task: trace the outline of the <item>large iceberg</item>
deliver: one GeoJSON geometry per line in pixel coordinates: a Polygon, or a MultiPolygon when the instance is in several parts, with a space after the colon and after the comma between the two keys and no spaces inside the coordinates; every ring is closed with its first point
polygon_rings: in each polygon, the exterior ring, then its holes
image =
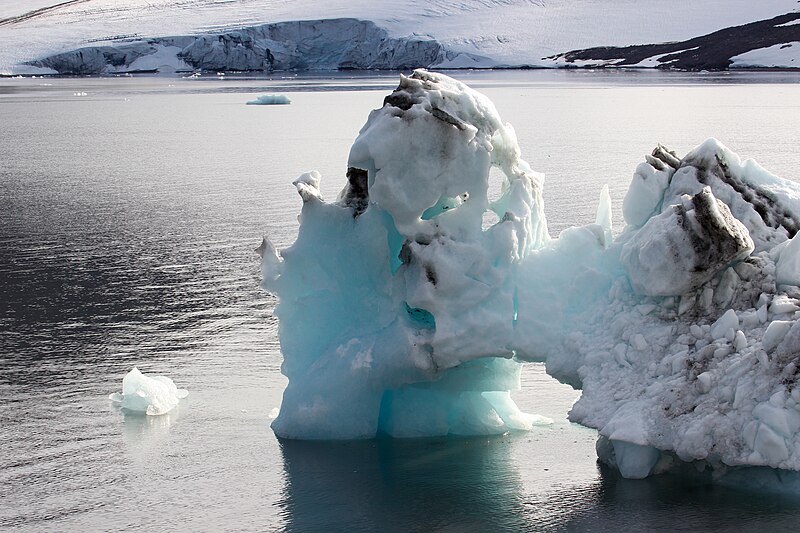
{"type": "Polygon", "coordinates": [[[417,70],[372,112],[350,151],[346,186],[334,203],[322,200],[317,172],[306,173],[294,182],[303,200],[298,241],[279,253],[267,239],[261,249],[264,287],[277,295],[284,374],[290,379],[274,429],[281,438],[328,439],[494,434],[530,428],[534,419],[518,410],[509,393],[519,386],[520,361],[546,361],[547,373],[583,391],[569,418],[599,431],[598,456],[627,477],[640,478],[694,460],[719,472],[746,464],[800,471],[800,387],[795,387],[800,365],[800,236],[800,186],[771,174],[710,139],[682,158],[660,146],[637,169],[623,205],[626,228],[613,240],[608,189],[601,191],[596,223],[563,231],[555,240],[548,235],[542,201],[543,178],[522,160],[513,130],[485,96],[444,75],[417,70]],[[489,177],[500,176],[503,184],[498,198],[489,198],[489,177]]]}
{"type": "Polygon", "coordinates": [[[279,416],[272,425],[279,436],[295,438],[370,438],[382,433],[394,436],[411,436],[492,434],[530,427],[531,418],[520,412],[508,394],[519,382],[519,363],[513,360],[516,298],[515,270],[527,255],[548,240],[541,195],[542,179],[520,157],[513,129],[502,123],[492,103],[484,96],[445,76],[416,71],[372,114],[350,151],[346,186],[335,203],[324,203],[319,192],[319,174],[311,172],[294,181],[304,202],[297,242],[279,255],[268,243],[263,253],[263,285],[281,298],[276,313],[281,320],[280,335],[285,360],[281,371],[290,379],[279,416]],[[505,180],[504,194],[491,203],[487,193],[491,168],[499,169],[505,180]],[[503,221],[487,228],[481,223],[488,210],[503,221]]]}

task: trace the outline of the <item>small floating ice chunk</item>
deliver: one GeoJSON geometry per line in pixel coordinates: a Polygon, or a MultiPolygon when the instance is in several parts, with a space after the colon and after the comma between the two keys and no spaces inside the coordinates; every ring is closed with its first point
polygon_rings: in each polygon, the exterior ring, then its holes
{"type": "Polygon", "coordinates": [[[246,105],[282,105],[291,104],[291,100],[285,95],[266,94],[257,97],[257,99],[246,102],[246,105]]]}
{"type": "Polygon", "coordinates": [[[165,414],[177,406],[180,399],[187,397],[189,392],[185,389],[178,389],[171,378],[163,376],[146,376],[134,367],[123,379],[123,393],[112,393],[108,398],[124,409],[133,412],[139,412],[154,416],[165,414]]]}

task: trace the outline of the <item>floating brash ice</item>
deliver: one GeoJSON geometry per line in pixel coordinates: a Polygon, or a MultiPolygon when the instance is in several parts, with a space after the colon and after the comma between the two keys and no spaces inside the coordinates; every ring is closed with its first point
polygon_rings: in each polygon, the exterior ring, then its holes
{"type": "Polygon", "coordinates": [[[283,95],[269,94],[264,94],[266,95],[261,95],[252,100],[246,102],[246,105],[284,105],[291,104],[291,100],[287,96],[283,95]]]}
{"type": "Polygon", "coordinates": [[[188,396],[188,390],[177,388],[173,380],[165,376],[147,376],[134,367],[123,379],[123,393],[113,393],[109,397],[113,402],[129,412],[138,412],[153,416],[165,414],[178,406],[180,400],[188,396]]]}
{"type": "Polygon", "coordinates": [[[602,190],[596,224],[569,228],[552,240],[548,234],[542,203],[543,178],[522,160],[512,126],[503,123],[488,98],[449,77],[421,70],[401,79],[400,85],[369,118],[349,152],[347,184],[334,203],[322,200],[317,172],[306,173],[294,182],[303,200],[298,241],[279,253],[266,239],[261,249],[264,287],[277,295],[284,374],[290,379],[274,429],[281,438],[328,439],[490,434],[530,428],[535,419],[519,411],[509,392],[519,386],[520,361],[546,361],[549,374],[584,391],[569,419],[599,430],[598,456],[628,477],[639,478],[692,461],[721,475],[745,464],[800,471],[800,324],[800,236],[800,185],[776,177],[710,139],[682,158],[660,146],[638,167],[623,205],[626,227],[616,239],[612,238],[609,194],[602,190]],[[488,198],[489,172],[495,167],[504,176],[500,197],[488,198]],[[487,211],[494,213],[496,224],[485,224],[487,211]]]}

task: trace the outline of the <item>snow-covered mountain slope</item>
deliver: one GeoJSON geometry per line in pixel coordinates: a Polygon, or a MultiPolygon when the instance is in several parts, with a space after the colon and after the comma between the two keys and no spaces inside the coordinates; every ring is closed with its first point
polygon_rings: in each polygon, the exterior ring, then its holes
{"type": "MultiPolygon", "coordinates": [[[[305,0],[77,0],[62,2],[0,0],[0,72],[12,73],[22,63],[93,44],[102,45],[121,38],[143,38],[211,33],[286,21],[350,18],[371,21],[394,37],[417,36],[434,39],[447,49],[489,58],[479,66],[542,65],[542,58],[573,50],[601,46],[624,46],[634,44],[685,40],[729,27],[767,19],[800,9],[797,0],[768,0],[760,2],[745,0],[678,0],[667,2],[652,0],[409,0],[403,1],[333,0],[323,3],[305,0]]],[[[437,66],[470,66],[445,63],[437,66]]]]}
{"type": "Polygon", "coordinates": [[[800,44],[800,11],[721,30],[685,41],[618,47],[602,47],[573,51],[550,58],[557,66],[640,66],[694,70],[720,70],[732,66],[741,68],[765,66],[769,67],[800,68],[800,63],[792,64],[799,53],[795,45],[800,44]]]}

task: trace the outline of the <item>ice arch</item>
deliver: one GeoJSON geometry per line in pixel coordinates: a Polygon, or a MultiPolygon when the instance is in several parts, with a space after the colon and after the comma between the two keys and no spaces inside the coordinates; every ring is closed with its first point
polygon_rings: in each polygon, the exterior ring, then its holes
{"type": "Polygon", "coordinates": [[[518,387],[519,365],[514,359],[518,298],[514,272],[528,254],[548,242],[541,192],[543,178],[522,161],[512,127],[501,121],[491,101],[457,81],[441,75],[416,70],[411,77],[402,77],[400,85],[369,118],[350,151],[347,185],[334,204],[320,199],[318,173],[303,174],[295,183],[304,201],[298,241],[278,256],[271,247],[264,255],[264,286],[279,295],[280,336],[285,359],[282,371],[290,378],[280,415],[272,426],[278,435],[294,438],[364,438],[383,433],[393,436],[409,436],[493,434],[530,427],[531,420],[510,399],[509,390],[518,387]],[[505,177],[502,197],[490,204],[487,194],[490,167],[499,168],[505,177]],[[486,230],[482,226],[483,214],[491,208],[501,221],[486,230]]]}
{"type": "Polygon", "coordinates": [[[541,195],[543,179],[522,160],[512,127],[502,122],[489,99],[451,78],[421,70],[401,79],[400,85],[369,118],[350,151],[346,186],[333,204],[320,198],[318,173],[308,173],[294,181],[303,201],[298,241],[279,253],[266,239],[262,251],[263,285],[281,298],[276,310],[288,384],[274,430],[278,436],[296,439],[334,439],[493,434],[529,428],[534,421],[518,409],[508,393],[519,385],[519,360],[546,360],[548,373],[584,391],[569,418],[599,430],[598,455],[628,477],[644,477],[678,462],[699,461],[719,469],[752,464],[800,471],[800,341],[799,257],[800,186],[772,175],[711,139],[682,158],[659,146],[637,169],[623,206],[627,227],[612,241],[609,193],[602,192],[596,224],[566,229],[556,240],[548,236],[541,195]],[[490,169],[500,169],[504,180],[501,197],[490,203],[487,192],[490,169]],[[483,228],[484,213],[494,212],[499,222],[483,228]]]}

